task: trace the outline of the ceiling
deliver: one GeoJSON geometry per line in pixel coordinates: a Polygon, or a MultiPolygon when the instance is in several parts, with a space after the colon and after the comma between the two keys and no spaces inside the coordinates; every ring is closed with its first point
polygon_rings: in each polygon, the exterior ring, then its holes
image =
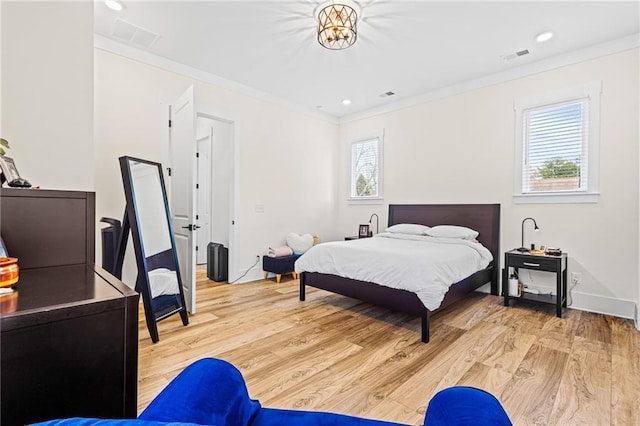
{"type": "Polygon", "coordinates": [[[119,12],[108,9],[101,0],[95,3],[95,33],[188,66],[240,84],[309,110],[342,118],[499,73],[623,38],[636,40],[640,31],[640,3],[636,1],[615,2],[575,1],[552,2],[530,1],[440,1],[364,0],[359,2],[358,40],[348,49],[336,51],[325,49],[316,40],[314,11],[321,2],[316,0],[262,1],[123,1],[125,8],[119,12]],[[555,36],[546,43],[537,43],[534,36],[549,29],[555,36]],[[530,54],[509,59],[504,59],[526,49],[530,54]],[[351,99],[351,105],[342,105],[342,99],[351,99]],[[393,96],[381,96],[386,92],[395,92],[393,96]]]}

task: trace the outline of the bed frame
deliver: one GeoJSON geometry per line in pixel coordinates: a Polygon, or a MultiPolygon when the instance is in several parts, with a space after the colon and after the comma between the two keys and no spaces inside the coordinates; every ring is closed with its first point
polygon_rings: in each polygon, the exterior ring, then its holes
{"type": "Polygon", "coordinates": [[[479,232],[478,240],[493,254],[493,260],[486,269],[482,270],[451,286],[438,309],[431,311],[426,308],[414,292],[382,286],[374,283],[350,279],[334,275],[311,272],[302,272],[300,280],[300,300],[305,301],[305,287],[309,286],[350,297],[395,311],[420,316],[422,324],[421,340],[427,344],[429,340],[429,320],[430,316],[464,297],[486,283],[491,282],[491,294],[498,295],[498,271],[500,228],[500,204],[451,204],[449,205],[389,205],[388,226],[401,223],[412,223],[430,226],[448,224],[468,227],[479,232]]]}

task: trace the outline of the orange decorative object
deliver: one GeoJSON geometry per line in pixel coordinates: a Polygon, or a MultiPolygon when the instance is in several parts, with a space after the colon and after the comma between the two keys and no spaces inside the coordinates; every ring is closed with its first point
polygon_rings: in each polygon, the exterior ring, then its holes
{"type": "Polygon", "coordinates": [[[0,315],[12,313],[16,311],[18,306],[18,291],[13,290],[12,292],[8,294],[0,295],[0,315]]]}
{"type": "Polygon", "coordinates": [[[19,277],[18,259],[16,258],[0,257],[0,287],[9,287],[14,285],[18,281],[19,277]]]}

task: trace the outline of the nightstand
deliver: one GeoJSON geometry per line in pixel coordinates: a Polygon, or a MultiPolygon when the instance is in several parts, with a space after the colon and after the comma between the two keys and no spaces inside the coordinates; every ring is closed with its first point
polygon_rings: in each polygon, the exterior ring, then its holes
{"type": "Polygon", "coordinates": [[[562,307],[566,307],[567,283],[567,266],[568,256],[566,252],[558,256],[540,255],[533,255],[527,252],[520,252],[516,250],[512,250],[505,253],[505,260],[502,278],[502,291],[504,299],[504,306],[509,306],[510,299],[522,299],[554,304],[556,305],[556,317],[562,317],[562,307]],[[509,296],[508,289],[508,276],[510,267],[514,268],[517,274],[519,269],[525,269],[552,272],[556,274],[556,295],[523,293],[520,297],[509,296]]]}
{"type": "Polygon", "coordinates": [[[362,238],[370,238],[370,236],[366,237],[360,237],[356,235],[357,236],[348,236],[344,238],[346,241],[351,240],[356,240],[362,238]]]}

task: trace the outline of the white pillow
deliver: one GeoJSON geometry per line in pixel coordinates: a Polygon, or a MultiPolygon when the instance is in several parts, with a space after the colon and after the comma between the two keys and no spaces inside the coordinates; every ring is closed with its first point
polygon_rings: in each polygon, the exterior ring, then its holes
{"type": "Polygon", "coordinates": [[[416,224],[396,224],[386,229],[386,232],[395,233],[417,235],[426,235],[428,230],[431,229],[427,226],[416,224]]]}
{"type": "Polygon", "coordinates": [[[468,240],[472,240],[476,238],[479,234],[478,232],[469,228],[464,227],[460,226],[448,225],[439,225],[428,229],[427,235],[435,237],[452,238],[458,238],[468,240]]]}
{"type": "Polygon", "coordinates": [[[292,249],[295,254],[302,254],[309,250],[314,244],[314,237],[310,234],[306,234],[300,235],[296,233],[289,233],[286,238],[287,247],[288,246],[292,249]]]}

